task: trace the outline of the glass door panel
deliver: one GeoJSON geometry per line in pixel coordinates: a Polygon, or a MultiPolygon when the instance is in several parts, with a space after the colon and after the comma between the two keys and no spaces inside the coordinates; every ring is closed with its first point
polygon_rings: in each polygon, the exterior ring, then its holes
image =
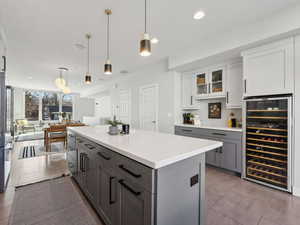
{"type": "Polygon", "coordinates": [[[211,92],[214,93],[219,93],[223,92],[223,71],[222,69],[220,70],[212,71],[211,80],[212,78],[212,88],[211,92]]]}
{"type": "Polygon", "coordinates": [[[197,95],[209,94],[208,93],[208,83],[207,74],[205,73],[200,73],[202,74],[197,74],[196,77],[197,91],[197,95]]]}

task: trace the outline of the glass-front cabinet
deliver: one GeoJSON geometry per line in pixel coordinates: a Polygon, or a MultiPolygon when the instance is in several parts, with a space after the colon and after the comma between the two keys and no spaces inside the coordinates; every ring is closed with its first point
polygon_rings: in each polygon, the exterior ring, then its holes
{"type": "Polygon", "coordinates": [[[195,72],[194,77],[195,75],[196,92],[196,96],[199,98],[206,98],[210,97],[221,96],[219,97],[225,96],[225,67],[219,67],[217,68],[204,70],[204,71],[195,72]]]}

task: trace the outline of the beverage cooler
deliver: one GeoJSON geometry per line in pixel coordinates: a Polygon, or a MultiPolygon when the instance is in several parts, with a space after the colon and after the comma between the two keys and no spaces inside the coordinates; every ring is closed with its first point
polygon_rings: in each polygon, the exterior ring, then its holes
{"type": "Polygon", "coordinates": [[[291,172],[292,152],[292,98],[291,96],[282,96],[278,97],[259,98],[251,99],[246,99],[245,103],[244,116],[244,151],[245,149],[244,166],[245,170],[243,175],[246,179],[281,190],[291,192],[291,180],[292,176],[291,172]]]}

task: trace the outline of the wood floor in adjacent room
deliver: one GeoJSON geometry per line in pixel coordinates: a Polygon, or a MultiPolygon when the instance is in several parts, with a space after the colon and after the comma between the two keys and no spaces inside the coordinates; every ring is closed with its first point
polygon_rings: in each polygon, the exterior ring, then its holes
{"type": "MultiPolygon", "coordinates": [[[[289,194],[271,189],[254,183],[243,180],[238,177],[228,174],[223,171],[210,167],[207,168],[206,191],[206,225],[299,225],[300,217],[300,199],[289,194]]],[[[10,181],[7,190],[5,194],[0,194],[0,225],[7,225],[15,191],[14,186],[20,184],[30,183],[53,177],[59,174],[67,172],[67,163],[65,158],[65,154],[59,154],[51,155],[19,160],[14,156],[13,167],[10,181]]],[[[82,195],[81,195],[87,207],[92,214],[95,214],[82,195]]]]}

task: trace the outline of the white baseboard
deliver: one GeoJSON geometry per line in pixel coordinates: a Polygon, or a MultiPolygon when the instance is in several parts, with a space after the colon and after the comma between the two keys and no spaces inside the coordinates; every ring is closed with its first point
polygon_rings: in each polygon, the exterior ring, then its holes
{"type": "Polygon", "coordinates": [[[296,187],[293,187],[293,195],[296,196],[300,197],[300,188],[296,187]]]}

